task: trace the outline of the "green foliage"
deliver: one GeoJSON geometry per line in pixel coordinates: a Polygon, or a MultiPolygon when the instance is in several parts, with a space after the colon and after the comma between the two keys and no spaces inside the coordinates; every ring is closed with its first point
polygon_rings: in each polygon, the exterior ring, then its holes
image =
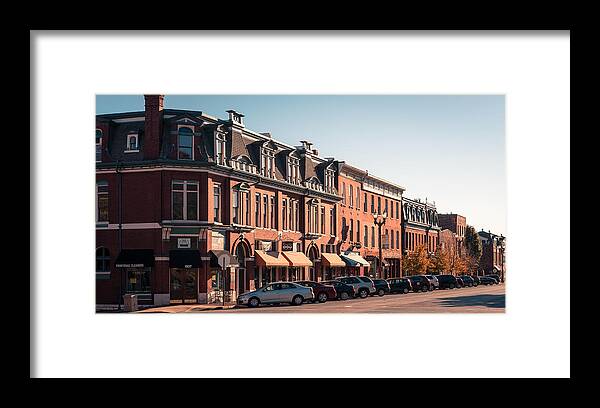
{"type": "Polygon", "coordinates": [[[473,257],[476,262],[480,262],[479,261],[482,255],[483,249],[481,240],[474,227],[468,225],[465,232],[465,245],[468,252],[469,256],[473,257]]]}

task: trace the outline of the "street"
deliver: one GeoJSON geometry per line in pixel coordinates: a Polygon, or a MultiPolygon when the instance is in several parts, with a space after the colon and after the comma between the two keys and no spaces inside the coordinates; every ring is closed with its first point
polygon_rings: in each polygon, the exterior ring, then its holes
{"type": "MultiPolygon", "coordinates": [[[[419,293],[397,294],[386,295],[382,297],[377,296],[364,299],[353,299],[345,301],[330,301],[320,304],[307,303],[300,306],[283,305],[263,306],[254,309],[242,306],[231,309],[209,311],[212,313],[341,313],[345,312],[358,313],[461,313],[484,312],[501,313],[505,311],[505,284],[447,290],[436,290],[432,292],[419,293]]],[[[188,312],[202,311],[191,308],[188,312]]]]}

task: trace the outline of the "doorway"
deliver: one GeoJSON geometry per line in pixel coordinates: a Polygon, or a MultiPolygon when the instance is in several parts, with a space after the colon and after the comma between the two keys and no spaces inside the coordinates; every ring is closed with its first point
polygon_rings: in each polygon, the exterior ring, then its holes
{"type": "Polygon", "coordinates": [[[197,283],[198,269],[170,268],[170,303],[174,304],[197,303],[198,299],[198,288],[197,283]]]}

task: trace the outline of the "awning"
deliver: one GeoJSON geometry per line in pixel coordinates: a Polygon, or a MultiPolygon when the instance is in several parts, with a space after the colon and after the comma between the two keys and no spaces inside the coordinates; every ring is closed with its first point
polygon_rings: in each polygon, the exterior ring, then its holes
{"type": "Polygon", "coordinates": [[[283,251],[282,253],[284,257],[289,261],[289,266],[298,267],[313,266],[312,262],[305,254],[301,252],[287,251],[283,251]]]}
{"type": "Polygon", "coordinates": [[[169,253],[169,268],[197,268],[201,267],[201,255],[199,250],[187,249],[181,249],[177,250],[171,250],[169,253]]]}
{"type": "Polygon", "coordinates": [[[115,263],[115,267],[154,267],[154,254],[152,249],[123,249],[116,258],[115,263]]]}
{"type": "Polygon", "coordinates": [[[340,256],[334,253],[322,253],[321,256],[324,266],[333,267],[345,267],[347,263],[345,263],[340,256]]]}
{"type": "Polygon", "coordinates": [[[345,262],[347,266],[356,267],[365,266],[369,267],[371,265],[366,260],[356,253],[350,252],[346,254],[340,254],[341,259],[345,262]]]}
{"type": "Polygon", "coordinates": [[[277,266],[286,267],[290,265],[289,261],[283,257],[282,253],[278,252],[271,252],[267,253],[262,250],[255,250],[255,260],[257,266],[266,266],[268,267],[273,266],[277,266]]]}
{"type": "Polygon", "coordinates": [[[238,261],[236,257],[232,255],[229,251],[223,250],[209,250],[210,258],[210,267],[217,268],[221,268],[221,264],[219,262],[219,258],[224,257],[226,261],[225,267],[233,265],[238,265],[238,261]]]}

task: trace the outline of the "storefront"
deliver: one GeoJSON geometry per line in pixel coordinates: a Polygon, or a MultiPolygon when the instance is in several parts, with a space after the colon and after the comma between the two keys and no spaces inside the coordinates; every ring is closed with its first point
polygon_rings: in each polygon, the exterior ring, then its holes
{"type": "Polygon", "coordinates": [[[124,294],[133,294],[137,295],[139,303],[144,304],[152,303],[152,281],[151,277],[154,266],[154,253],[152,249],[123,249],[116,258],[114,266],[120,270],[120,278],[125,279],[124,294]]]}
{"type": "Polygon", "coordinates": [[[170,303],[174,304],[191,303],[199,303],[199,272],[201,265],[201,255],[199,250],[189,249],[178,249],[169,251],[170,296],[170,303]]]}
{"type": "Polygon", "coordinates": [[[360,267],[364,268],[364,275],[367,275],[370,267],[369,263],[357,253],[353,252],[345,252],[347,253],[340,254],[340,258],[345,262],[346,266],[344,269],[344,274],[350,276],[360,276],[360,267]]]}
{"type": "Polygon", "coordinates": [[[255,287],[259,288],[264,286],[271,282],[278,281],[283,273],[287,273],[287,270],[290,264],[288,260],[285,258],[281,252],[266,252],[262,250],[255,250],[255,260],[256,266],[255,287]]]}
{"type": "Polygon", "coordinates": [[[300,252],[288,251],[281,252],[286,260],[287,259],[289,263],[285,276],[282,276],[281,280],[294,281],[305,280],[305,272],[307,267],[313,267],[313,263],[311,261],[304,253],[300,252]]]}
{"type": "Polygon", "coordinates": [[[210,283],[208,287],[208,303],[230,302],[236,299],[238,292],[236,285],[237,280],[237,274],[238,260],[229,251],[223,250],[209,250],[210,259],[209,270],[210,283]]]}
{"type": "Polygon", "coordinates": [[[319,280],[330,280],[334,279],[343,275],[344,269],[346,267],[346,263],[342,259],[340,256],[334,253],[321,253],[322,275],[319,280]]]}

